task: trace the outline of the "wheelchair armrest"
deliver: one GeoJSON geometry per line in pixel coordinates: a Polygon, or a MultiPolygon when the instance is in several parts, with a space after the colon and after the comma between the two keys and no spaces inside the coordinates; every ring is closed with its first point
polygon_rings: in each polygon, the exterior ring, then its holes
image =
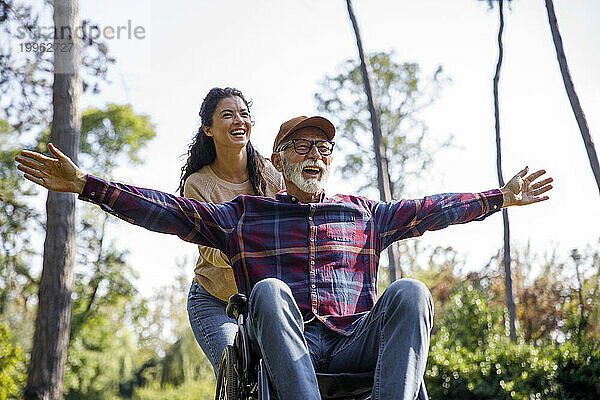
{"type": "Polygon", "coordinates": [[[237,320],[240,314],[245,314],[246,308],[247,298],[244,294],[239,293],[232,295],[229,299],[226,309],[226,313],[228,317],[233,318],[237,320]]]}

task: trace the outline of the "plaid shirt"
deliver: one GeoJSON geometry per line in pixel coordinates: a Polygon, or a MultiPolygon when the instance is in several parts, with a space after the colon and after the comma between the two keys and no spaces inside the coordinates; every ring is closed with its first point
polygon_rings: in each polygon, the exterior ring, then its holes
{"type": "Polygon", "coordinates": [[[442,229],[451,224],[465,223],[475,219],[483,219],[501,208],[503,200],[499,190],[477,193],[447,194],[428,196],[422,199],[379,202],[356,196],[342,195],[327,198],[323,195],[318,203],[302,204],[294,197],[283,193],[278,194],[276,199],[250,196],[240,196],[232,201],[218,204],[206,203],[161,192],[113,182],[109,183],[89,175],[81,199],[97,204],[106,211],[120,218],[153,231],[174,234],[187,241],[217,248],[225,253],[231,262],[239,292],[248,294],[257,281],[273,276],[288,284],[306,321],[316,317],[331,329],[344,335],[350,335],[360,318],[372,308],[376,300],[376,280],[380,253],[394,241],[421,235],[426,231],[442,229]]]}

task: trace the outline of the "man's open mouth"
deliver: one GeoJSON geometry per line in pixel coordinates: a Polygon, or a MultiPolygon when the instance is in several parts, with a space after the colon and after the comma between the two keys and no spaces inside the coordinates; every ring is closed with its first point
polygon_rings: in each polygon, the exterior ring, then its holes
{"type": "Polygon", "coordinates": [[[305,166],[302,171],[307,174],[313,176],[318,176],[321,172],[321,168],[314,166],[305,166]]]}

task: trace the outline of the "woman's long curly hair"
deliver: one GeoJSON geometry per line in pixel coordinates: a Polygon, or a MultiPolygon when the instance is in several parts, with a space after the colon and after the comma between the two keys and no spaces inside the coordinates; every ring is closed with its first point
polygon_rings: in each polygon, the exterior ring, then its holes
{"type": "MultiPolygon", "coordinates": [[[[209,91],[202,103],[199,114],[201,121],[201,125],[190,145],[187,153],[188,157],[186,163],[181,169],[181,174],[179,187],[180,195],[184,196],[184,185],[187,178],[193,173],[199,170],[204,166],[212,164],[216,158],[216,153],[214,141],[212,137],[206,135],[203,128],[212,126],[214,113],[220,101],[225,98],[236,97],[241,98],[250,110],[251,102],[247,101],[240,90],[228,87],[226,88],[214,88],[209,91]]],[[[247,156],[247,167],[249,179],[255,195],[260,196],[265,196],[266,190],[266,180],[264,175],[265,165],[265,158],[260,155],[254,148],[249,141],[246,146],[247,156]]]]}

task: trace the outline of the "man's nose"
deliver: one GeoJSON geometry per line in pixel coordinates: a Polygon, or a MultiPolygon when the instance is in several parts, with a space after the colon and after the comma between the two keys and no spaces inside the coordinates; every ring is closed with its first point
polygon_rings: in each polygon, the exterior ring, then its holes
{"type": "Polygon", "coordinates": [[[322,157],[322,156],[318,150],[317,146],[313,142],[313,144],[308,154],[307,155],[308,158],[318,159],[322,157]]]}

